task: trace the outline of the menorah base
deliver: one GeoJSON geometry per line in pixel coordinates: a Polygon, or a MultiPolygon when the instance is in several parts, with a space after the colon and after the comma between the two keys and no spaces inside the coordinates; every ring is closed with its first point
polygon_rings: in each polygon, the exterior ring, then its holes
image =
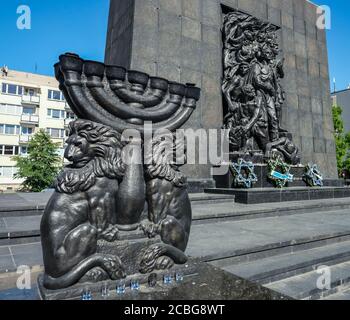
{"type": "Polygon", "coordinates": [[[156,272],[151,287],[148,282],[148,278],[142,275],[136,275],[125,280],[126,286],[124,291],[116,291],[117,281],[109,281],[104,283],[92,284],[88,286],[78,285],[68,289],[54,291],[46,290],[42,285],[42,276],[39,276],[38,282],[41,298],[47,300],[80,300],[84,291],[89,290],[91,300],[145,300],[149,301],[162,300],[214,300],[218,301],[227,300],[290,300],[291,298],[252,282],[243,279],[206,263],[191,259],[187,264],[171,272],[159,271],[156,272]],[[129,285],[132,281],[138,281],[139,285],[138,289],[131,289],[129,285]],[[176,278],[176,272],[179,276],[176,278]]]}

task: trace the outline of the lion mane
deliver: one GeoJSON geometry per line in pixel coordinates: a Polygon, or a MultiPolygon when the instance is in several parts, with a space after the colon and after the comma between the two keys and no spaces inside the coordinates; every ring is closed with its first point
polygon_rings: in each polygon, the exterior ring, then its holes
{"type": "Polygon", "coordinates": [[[187,186],[187,178],[180,172],[178,167],[184,164],[186,160],[185,151],[185,144],[183,139],[176,139],[176,137],[172,135],[159,135],[152,138],[148,143],[149,152],[145,153],[145,173],[146,179],[150,180],[158,178],[167,180],[179,188],[187,186]],[[177,150],[183,151],[182,158],[175,160],[176,156],[177,150]]]}
{"type": "Polygon", "coordinates": [[[97,178],[106,177],[110,179],[122,179],[125,172],[125,166],[122,161],[122,151],[123,145],[121,142],[121,135],[113,129],[91,121],[83,120],[80,119],[70,123],[69,127],[70,131],[69,136],[76,134],[86,139],[89,145],[89,153],[93,155],[90,161],[83,168],[78,168],[73,165],[69,165],[61,172],[56,181],[55,188],[57,192],[71,194],[80,191],[86,191],[95,184],[97,178]]]}

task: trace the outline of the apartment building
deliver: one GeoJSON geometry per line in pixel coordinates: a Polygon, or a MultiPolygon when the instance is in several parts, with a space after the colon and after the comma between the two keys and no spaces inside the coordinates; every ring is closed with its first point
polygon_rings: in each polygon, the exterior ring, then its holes
{"type": "Polygon", "coordinates": [[[13,177],[17,169],[13,160],[13,155],[19,155],[26,156],[28,143],[34,134],[40,129],[46,130],[50,135],[53,141],[60,143],[60,149],[59,153],[63,158],[64,142],[67,134],[66,130],[69,122],[73,120],[74,116],[65,100],[63,95],[58,88],[58,83],[55,78],[36,74],[28,73],[2,68],[0,76],[0,192],[18,189],[22,181],[13,177]]]}

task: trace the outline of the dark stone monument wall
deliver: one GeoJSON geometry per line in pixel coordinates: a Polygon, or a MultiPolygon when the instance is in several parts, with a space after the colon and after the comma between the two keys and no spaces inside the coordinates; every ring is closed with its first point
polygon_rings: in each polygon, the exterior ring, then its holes
{"type": "MultiPolygon", "coordinates": [[[[316,162],[327,178],[336,178],[337,174],[329,84],[328,61],[325,31],[316,28],[317,13],[315,5],[305,0],[124,0],[111,0],[110,18],[106,52],[106,63],[122,65],[176,81],[196,83],[202,90],[202,97],[197,109],[186,126],[194,128],[220,128],[223,122],[223,116],[221,85],[222,73],[222,39],[220,30],[222,26],[222,5],[241,10],[259,18],[269,21],[282,28],[279,32],[281,48],[285,59],[285,70],[286,76],[283,83],[287,98],[283,111],[283,126],[293,134],[294,140],[301,150],[303,163],[316,162]]],[[[187,165],[184,171],[191,179],[210,179],[210,165],[201,165],[193,166],[187,165]]]]}

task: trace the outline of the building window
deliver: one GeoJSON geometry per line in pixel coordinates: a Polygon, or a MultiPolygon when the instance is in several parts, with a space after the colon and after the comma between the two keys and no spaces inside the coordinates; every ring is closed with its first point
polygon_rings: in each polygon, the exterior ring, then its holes
{"type": "Polygon", "coordinates": [[[34,130],[33,127],[21,127],[21,134],[24,135],[32,135],[34,130]]]}
{"type": "Polygon", "coordinates": [[[48,99],[50,100],[65,101],[65,99],[62,92],[61,91],[53,90],[48,90],[48,99]]]}
{"type": "Polygon", "coordinates": [[[64,129],[52,128],[47,128],[47,132],[51,137],[56,139],[60,138],[64,138],[65,137],[65,133],[64,129]]]}
{"type": "Polygon", "coordinates": [[[15,115],[21,115],[22,111],[22,107],[20,105],[4,104],[0,104],[0,113],[4,114],[15,115]]]}
{"type": "Polygon", "coordinates": [[[15,125],[0,124],[0,134],[5,134],[14,135],[19,134],[20,128],[19,126],[15,125]]]}
{"type": "Polygon", "coordinates": [[[64,110],[52,109],[48,109],[47,112],[48,117],[55,119],[64,119],[65,117],[65,112],[64,110]]]}
{"type": "Polygon", "coordinates": [[[35,114],[35,108],[31,107],[23,107],[23,109],[22,113],[24,114],[31,115],[35,114]]]}
{"type": "Polygon", "coordinates": [[[6,125],[5,128],[5,134],[12,135],[16,134],[16,126],[14,125],[6,125]]]}
{"type": "Polygon", "coordinates": [[[0,155],[8,155],[6,156],[18,155],[19,153],[19,146],[5,145],[0,145],[0,155]]]}
{"type": "Polygon", "coordinates": [[[18,85],[3,83],[2,86],[2,93],[6,94],[17,95],[22,95],[23,91],[23,87],[18,85]]]}
{"type": "Polygon", "coordinates": [[[28,147],[25,146],[21,146],[21,155],[27,155],[28,153],[28,147]]]}
{"type": "Polygon", "coordinates": [[[14,146],[9,146],[5,145],[4,150],[4,155],[13,155],[14,153],[14,146]]]}

